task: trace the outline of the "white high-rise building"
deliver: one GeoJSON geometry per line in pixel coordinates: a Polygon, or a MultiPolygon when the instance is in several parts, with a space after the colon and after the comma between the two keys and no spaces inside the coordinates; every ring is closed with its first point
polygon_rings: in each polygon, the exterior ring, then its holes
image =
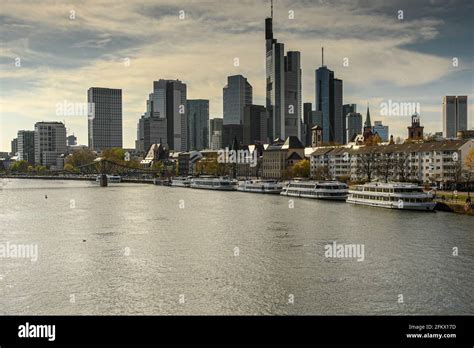
{"type": "Polygon", "coordinates": [[[35,151],[35,164],[49,167],[57,164],[57,158],[66,153],[67,148],[66,137],[66,130],[65,125],[61,122],[37,122],[35,125],[35,137],[34,141],[35,151]]]}

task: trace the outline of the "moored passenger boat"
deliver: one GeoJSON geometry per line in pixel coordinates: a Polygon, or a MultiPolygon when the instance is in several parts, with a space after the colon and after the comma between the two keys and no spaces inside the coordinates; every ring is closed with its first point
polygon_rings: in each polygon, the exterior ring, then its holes
{"type": "Polygon", "coordinates": [[[279,194],[283,189],[283,185],[274,180],[248,180],[239,182],[237,189],[239,191],[245,192],[262,193],[279,194]]]}
{"type": "Polygon", "coordinates": [[[344,183],[336,181],[302,181],[294,180],[289,182],[287,186],[283,188],[282,192],[279,194],[287,196],[329,200],[346,200],[348,193],[348,186],[344,183]]]}
{"type": "Polygon", "coordinates": [[[227,191],[231,191],[236,190],[236,182],[226,177],[198,177],[196,178],[192,178],[190,184],[191,188],[199,189],[222,190],[227,191]]]}
{"type": "Polygon", "coordinates": [[[191,179],[191,177],[174,177],[171,181],[171,186],[180,187],[190,187],[191,179]]]}
{"type": "Polygon", "coordinates": [[[415,184],[405,183],[367,183],[363,185],[358,185],[349,191],[348,203],[394,209],[411,210],[432,211],[436,205],[431,194],[423,192],[423,188],[415,184]]]}

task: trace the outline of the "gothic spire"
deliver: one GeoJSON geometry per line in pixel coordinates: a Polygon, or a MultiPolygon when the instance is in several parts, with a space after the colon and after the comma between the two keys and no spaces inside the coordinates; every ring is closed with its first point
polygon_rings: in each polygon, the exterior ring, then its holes
{"type": "Polygon", "coordinates": [[[367,103],[367,110],[366,119],[364,125],[366,127],[371,127],[371,121],[370,116],[369,103],[367,103]]]}

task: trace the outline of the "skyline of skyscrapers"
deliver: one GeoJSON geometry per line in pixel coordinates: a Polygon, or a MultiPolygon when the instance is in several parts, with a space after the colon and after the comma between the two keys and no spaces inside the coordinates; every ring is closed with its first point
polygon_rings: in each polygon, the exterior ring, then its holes
{"type": "MultiPolygon", "coordinates": [[[[297,51],[288,51],[285,56],[284,44],[276,40],[273,31],[273,13],[265,21],[265,40],[266,108],[268,113],[267,124],[267,141],[271,142],[275,138],[286,138],[291,135],[299,137],[303,144],[309,144],[311,139],[311,128],[316,124],[323,128],[323,144],[331,143],[346,144],[353,137],[355,127],[349,125],[348,115],[356,112],[356,104],[343,104],[343,81],[335,77],[335,72],[327,67],[322,59],[321,67],[315,70],[315,95],[308,98],[315,100],[315,110],[303,109],[302,96],[302,86],[301,53],[297,51]]],[[[207,147],[230,142],[235,135],[245,143],[250,130],[244,123],[244,105],[252,105],[253,90],[246,78],[241,75],[228,76],[228,83],[223,92],[223,126],[233,125],[220,130],[220,134],[210,130],[209,124],[190,125],[192,119],[188,113],[190,106],[187,99],[187,85],[178,80],[164,80],[154,81],[154,89],[147,102],[147,112],[138,120],[136,150],[145,151],[153,143],[162,142],[168,145],[171,150],[186,151],[196,147],[192,135],[207,131],[207,147]],[[212,142],[214,135],[216,141],[212,142]]],[[[89,117],[88,126],[89,135],[88,143],[91,150],[100,150],[110,147],[122,147],[122,137],[120,133],[120,142],[113,142],[115,130],[119,128],[122,133],[122,105],[120,108],[120,127],[107,120],[114,108],[106,105],[117,105],[107,95],[107,91],[120,91],[120,105],[121,105],[121,91],[108,88],[91,87],[88,91],[88,101],[94,104],[94,117],[89,117]],[[91,96],[91,92],[97,99],[97,104],[91,96]]],[[[443,100],[443,129],[446,137],[456,137],[457,131],[467,129],[467,96],[446,96],[443,100]]],[[[13,146],[18,153],[18,138],[13,146]]],[[[248,118],[256,128],[257,123],[248,118]]],[[[381,125],[374,124],[373,131],[381,125]]],[[[251,129],[252,135],[259,130],[251,129]]],[[[379,128],[383,135],[385,128],[379,128]]]]}
{"type": "Polygon", "coordinates": [[[447,138],[452,138],[456,137],[458,131],[467,130],[467,96],[445,96],[443,99],[443,135],[447,138]]]}
{"type": "Polygon", "coordinates": [[[123,144],[122,135],[122,90],[109,88],[95,87],[88,88],[88,103],[92,108],[93,113],[88,115],[88,145],[91,150],[103,150],[109,148],[117,147],[121,148],[123,144]]]}

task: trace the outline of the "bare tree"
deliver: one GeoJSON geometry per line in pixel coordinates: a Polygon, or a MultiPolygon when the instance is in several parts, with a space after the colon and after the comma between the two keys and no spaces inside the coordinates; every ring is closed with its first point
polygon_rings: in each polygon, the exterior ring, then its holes
{"type": "Polygon", "coordinates": [[[369,182],[371,181],[376,169],[376,159],[374,154],[372,153],[363,153],[358,156],[356,171],[357,175],[365,179],[369,182]]]}
{"type": "Polygon", "coordinates": [[[393,153],[383,153],[377,157],[376,162],[376,166],[375,170],[377,175],[382,178],[383,178],[385,183],[387,183],[389,178],[393,176],[394,172],[394,157],[393,153]]]}
{"type": "Polygon", "coordinates": [[[314,179],[317,180],[329,180],[330,178],[330,173],[329,168],[327,165],[317,166],[314,172],[314,179]]]}
{"type": "Polygon", "coordinates": [[[396,157],[394,159],[394,175],[396,176],[398,181],[402,182],[406,182],[411,175],[410,171],[409,160],[409,156],[408,154],[404,152],[399,152],[401,153],[397,153],[396,157]]]}

